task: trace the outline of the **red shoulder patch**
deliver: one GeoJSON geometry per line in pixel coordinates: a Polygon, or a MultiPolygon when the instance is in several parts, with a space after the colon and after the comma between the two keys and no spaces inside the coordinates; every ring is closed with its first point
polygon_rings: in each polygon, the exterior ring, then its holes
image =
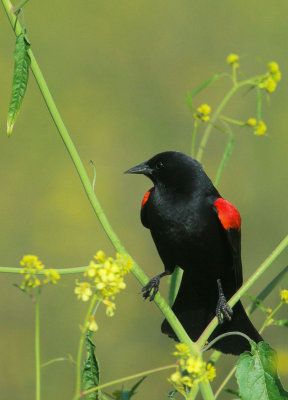
{"type": "Polygon", "coordinates": [[[235,229],[240,230],[241,226],[241,219],[240,215],[238,211],[231,203],[226,200],[222,198],[218,198],[215,202],[214,204],[218,212],[218,216],[223,226],[226,230],[233,229],[235,229]]]}
{"type": "Polygon", "coordinates": [[[141,205],[141,207],[142,209],[148,200],[150,195],[153,188],[151,188],[151,189],[147,191],[143,198],[141,205]]]}

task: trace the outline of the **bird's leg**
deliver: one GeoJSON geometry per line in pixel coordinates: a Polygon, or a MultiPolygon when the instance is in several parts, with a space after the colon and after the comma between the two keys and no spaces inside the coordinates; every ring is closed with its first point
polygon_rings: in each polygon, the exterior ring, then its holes
{"type": "Polygon", "coordinates": [[[226,320],[225,319],[229,321],[232,319],[233,311],[230,307],[225,297],[220,279],[217,279],[218,291],[219,297],[216,309],[216,315],[218,319],[219,324],[224,324],[222,323],[226,320]],[[223,317],[221,315],[222,313],[223,317]]]}
{"type": "Polygon", "coordinates": [[[165,276],[168,275],[172,274],[171,273],[169,270],[165,270],[163,273],[159,274],[154,277],[143,287],[141,291],[144,299],[146,300],[149,296],[150,297],[149,301],[153,301],[155,296],[157,293],[159,289],[160,279],[165,276]],[[152,291],[153,289],[153,293],[152,291]]]}

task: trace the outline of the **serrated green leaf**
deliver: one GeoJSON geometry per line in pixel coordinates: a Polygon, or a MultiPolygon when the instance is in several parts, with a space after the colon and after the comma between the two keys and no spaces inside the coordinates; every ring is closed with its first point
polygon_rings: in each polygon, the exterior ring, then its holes
{"type": "Polygon", "coordinates": [[[276,351],[271,348],[268,343],[262,342],[256,343],[251,340],[251,352],[245,351],[240,357],[237,364],[236,375],[239,388],[239,392],[242,400],[282,400],[287,399],[287,393],[284,389],[280,381],[277,371],[278,360],[276,351]]]}
{"type": "Polygon", "coordinates": [[[283,319],[279,320],[274,320],[273,323],[274,325],[288,327],[288,319],[283,319]]]}
{"type": "MultiPolygon", "coordinates": [[[[86,359],[83,365],[82,374],[82,387],[84,391],[91,389],[99,385],[99,366],[98,361],[95,355],[95,347],[88,334],[85,339],[86,350],[87,354],[86,359]]],[[[101,396],[98,390],[85,396],[87,400],[100,400],[101,396]]]]}
{"type": "Polygon", "coordinates": [[[124,389],[115,391],[113,394],[115,400],[129,400],[136,394],[136,390],[137,388],[143,381],[146,377],[147,376],[143,376],[130,390],[126,390],[124,389]]]}
{"type": "Polygon", "coordinates": [[[16,39],[15,49],[14,54],[14,72],[10,104],[8,112],[7,125],[7,132],[8,136],[10,136],[22,103],[26,90],[28,81],[29,73],[29,68],[31,61],[28,52],[30,45],[25,38],[25,34],[21,33],[16,39]]]}
{"type": "MultiPolygon", "coordinates": [[[[286,266],[267,286],[263,289],[257,297],[257,301],[258,300],[262,302],[273,290],[281,281],[288,271],[288,266],[286,266]]],[[[248,315],[251,315],[252,311],[253,313],[257,307],[255,304],[252,304],[248,309],[247,311],[248,315]]]]}

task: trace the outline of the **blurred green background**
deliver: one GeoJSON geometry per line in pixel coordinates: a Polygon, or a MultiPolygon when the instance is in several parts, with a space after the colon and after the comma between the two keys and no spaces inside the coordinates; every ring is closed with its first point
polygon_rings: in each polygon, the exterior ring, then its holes
{"type": "MultiPolygon", "coordinates": [[[[141,199],[151,184],[144,178],[123,175],[123,171],[161,151],[174,149],[189,153],[193,119],[185,101],[186,94],[215,72],[230,71],[224,60],[230,52],[239,53],[242,71],[249,76],[265,72],[267,61],[277,61],[284,76],[270,102],[264,101],[264,120],[268,127],[268,137],[256,137],[248,130],[235,130],[235,148],[220,184],[220,192],[240,210],[243,223],[243,253],[244,279],[248,277],[287,233],[288,198],[287,133],[287,21],[288,5],[286,1],[190,1],[145,0],[131,1],[58,1],[38,2],[31,0],[25,7],[25,21],[34,52],[73,140],[92,179],[93,172],[88,160],[93,159],[97,167],[96,191],[113,226],[125,245],[150,277],[163,269],[148,230],[141,226],[139,212],[141,199]]],[[[6,136],[6,118],[10,96],[13,68],[14,35],[1,6],[0,99],[0,220],[1,266],[17,266],[23,254],[37,254],[48,268],[85,266],[99,248],[112,255],[114,251],[92,211],[71,161],[46,108],[32,74],[24,103],[10,140],[6,136]]],[[[154,304],[142,302],[139,283],[130,275],[127,288],[117,299],[117,312],[113,318],[106,318],[103,308],[96,317],[100,328],[95,338],[103,382],[173,362],[173,341],[159,333],[162,316],[154,304]]],[[[1,399],[29,400],[34,397],[34,309],[30,300],[11,284],[21,280],[15,275],[0,275],[1,324],[0,363],[1,399]]],[[[87,306],[73,294],[75,276],[63,278],[60,286],[44,289],[41,302],[41,358],[43,362],[70,353],[75,357],[80,327],[87,306]]],[[[43,369],[43,400],[71,399],[75,380],[74,367],[66,361],[43,369]]],[[[263,336],[279,352],[281,378],[288,383],[288,346],[285,328],[268,327],[263,336]]],[[[168,371],[148,377],[139,390],[138,399],[164,399],[169,389],[168,371]]],[[[214,130],[203,160],[207,173],[214,178],[226,141],[224,134],[214,130]]],[[[255,92],[244,97],[243,92],[234,98],[225,111],[226,115],[241,120],[256,116],[255,92]]],[[[215,108],[230,86],[229,79],[223,79],[201,93],[195,100],[195,106],[205,102],[215,108]]],[[[254,295],[288,263],[286,251],[250,291],[254,295]]],[[[217,366],[217,378],[212,386],[217,387],[236,358],[226,355],[217,366]]],[[[287,278],[264,303],[272,308],[279,302],[279,290],[288,286],[287,278]]],[[[258,311],[252,317],[259,328],[264,316],[258,311]]],[[[167,279],[162,281],[161,292],[167,294],[167,279]]],[[[282,319],[287,315],[287,307],[281,314],[282,319]]],[[[223,394],[221,400],[232,396],[223,394]]]]}

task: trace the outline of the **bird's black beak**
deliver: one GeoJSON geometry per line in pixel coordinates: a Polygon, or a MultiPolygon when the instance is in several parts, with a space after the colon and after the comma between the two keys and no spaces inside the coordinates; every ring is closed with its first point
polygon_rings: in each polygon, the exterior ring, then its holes
{"type": "Polygon", "coordinates": [[[136,174],[143,174],[147,176],[150,176],[152,172],[152,169],[144,162],[140,164],[134,167],[133,167],[123,173],[136,174]]]}

